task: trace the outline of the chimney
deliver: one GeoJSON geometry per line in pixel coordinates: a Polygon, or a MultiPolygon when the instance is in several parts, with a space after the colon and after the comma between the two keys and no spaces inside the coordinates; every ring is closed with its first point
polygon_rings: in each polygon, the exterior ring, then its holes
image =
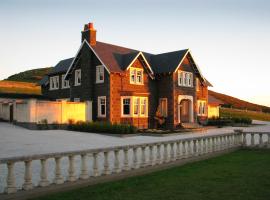
{"type": "Polygon", "coordinates": [[[84,39],[86,39],[88,43],[92,46],[95,46],[96,44],[96,29],[95,31],[93,23],[89,23],[84,25],[84,30],[82,32],[82,41],[83,43],[84,39]]]}

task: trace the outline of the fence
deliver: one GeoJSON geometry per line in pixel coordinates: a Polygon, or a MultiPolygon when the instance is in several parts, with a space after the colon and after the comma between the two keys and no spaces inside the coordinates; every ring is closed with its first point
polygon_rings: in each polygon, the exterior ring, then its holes
{"type": "Polygon", "coordinates": [[[6,186],[4,192],[9,194],[18,192],[18,190],[31,190],[48,186],[53,187],[56,185],[65,184],[65,182],[75,182],[79,180],[91,180],[90,176],[95,177],[103,175],[117,174],[123,171],[133,171],[142,168],[149,168],[167,163],[195,158],[244,147],[247,148],[270,148],[270,133],[261,133],[234,131],[236,132],[221,135],[201,136],[192,138],[141,144],[133,145],[128,145],[106,148],[58,153],[20,157],[0,159],[0,165],[7,165],[7,173],[5,181],[6,186]],[[16,177],[14,173],[14,166],[18,163],[24,163],[24,179],[20,185],[16,184],[16,177]],[[32,162],[39,162],[39,170],[34,170],[39,173],[39,178],[35,178],[36,182],[34,185],[32,174],[32,162]],[[48,173],[52,171],[47,169],[47,161],[50,160],[50,166],[54,164],[54,171],[49,178],[48,173]],[[66,159],[66,165],[61,161],[66,159]],[[63,169],[65,165],[68,169],[63,169]]]}

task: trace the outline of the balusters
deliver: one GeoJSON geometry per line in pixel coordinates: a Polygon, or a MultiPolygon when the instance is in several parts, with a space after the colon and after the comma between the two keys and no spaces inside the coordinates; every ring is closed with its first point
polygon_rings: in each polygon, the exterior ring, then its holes
{"type": "Polygon", "coordinates": [[[182,150],[183,158],[187,158],[186,144],[186,143],[185,139],[182,143],[182,150]]]}
{"type": "Polygon", "coordinates": [[[187,143],[187,156],[188,158],[191,157],[191,150],[192,152],[191,147],[190,140],[188,140],[187,143]]]}
{"type": "Polygon", "coordinates": [[[28,160],[24,162],[25,164],[25,174],[24,179],[23,190],[29,190],[33,188],[32,180],[32,176],[31,165],[32,161],[30,160],[28,160]]]}
{"type": "Polygon", "coordinates": [[[69,158],[69,167],[68,174],[69,172],[68,181],[72,182],[76,180],[75,170],[74,161],[75,157],[74,155],[70,155],[69,158]]]}
{"type": "Polygon", "coordinates": [[[64,183],[64,178],[62,177],[61,168],[61,157],[55,157],[55,176],[54,183],[56,184],[60,184],[64,183]]]}
{"type": "Polygon", "coordinates": [[[119,162],[119,151],[120,150],[116,149],[114,151],[114,168],[113,172],[116,173],[120,173],[121,171],[121,169],[119,165],[120,165],[119,162]]]}
{"type": "Polygon", "coordinates": [[[211,151],[211,143],[210,142],[211,138],[207,138],[207,153],[210,153],[211,151]]]}
{"type": "Polygon", "coordinates": [[[149,155],[150,153],[149,158],[149,164],[150,166],[154,166],[155,165],[154,158],[153,150],[154,146],[152,145],[149,146],[149,152],[150,150],[149,155]]]}
{"type": "Polygon", "coordinates": [[[266,134],[268,135],[268,148],[270,148],[270,133],[266,134]]]}
{"type": "Polygon", "coordinates": [[[80,179],[85,179],[89,178],[89,176],[87,168],[87,154],[82,154],[81,157],[81,168],[80,179]]]}
{"type": "Polygon", "coordinates": [[[128,152],[128,150],[130,149],[126,148],[122,151],[124,151],[124,164],[123,169],[124,171],[128,171],[130,168],[129,167],[128,152]]]}
{"type": "Polygon", "coordinates": [[[176,160],[175,156],[174,147],[174,142],[171,142],[170,145],[170,161],[175,161],[176,160]]]}
{"type": "Polygon", "coordinates": [[[137,153],[138,151],[138,147],[134,147],[133,150],[133,169],[135,169],[139,168],[138,157],[137,153]]]}
{"type": "Polygon", "coordinates": [[[108,156],[109,152],[107,151],[105,151],[104,154],[104,169],[103,173],[104,175],[108,175],[111,174],[110,168],[109,167],[109,163],[108,156]]]}
{"type": "Polygon", "coordinates": [[[7,163],[8,172],[7,179],[7,186],[5,190],[5,192],[9,194],[11,193],[15,193],[17,191],[15,178],[14,173],[14,162],[11,162],[7,163]]]}
{"type": "Polygon", "coordinates": [[[161,146],[158,142],[157,147],[157,152],[156,163],[158,164],[162,164],[161,153],[161,146]]]}
{"type": "Polygon", "coordinates": [[[195,138],[193,141],[193,156],[198,156],[197,151],[197,141],[195,138]]]}
{"type": "MultiPolygon", "coordinates": [[[[93,153],[93,176],[95,177],[99,176],[98,161],[98,153],[94,152],[96,153],[93,153]]],[[[87,174],[88,176],[88,171],[87,174]]]]}
{"type": "Polygon", "coordinates": [[[40,160],[41,162],[41,166],[40,179],[39,186],[44,187],[48,186],[49,184],[48,178],[47,175],[47,159],[42,159],[40,160]]]}
{"type": "Polygon", "coordinates": [[[166,143],[163,144],[164,149],[163,162],[167,163],[168,161],[169,163],[168,152],[168,146],[167,148],[168,144],[166,143]]]}
{"type": "Polygon", "coordinates": [[[261,132],[259,135],[259,147],[263,147],[263,140],[262,136],[263,136],[261,132]]]}
{"type": "Polygon", "coordinates": [[[146,147],[145,146],[141,146],[142,155],[141,156],[141,167],[146,167],[147,166],[146,159],[145,149],[146,147]]]}
{"type": "Polygon", "coordinates": [[[255,145],[254,134],[253,133],[249,134],[251,135],[251,147],[254,147],[255,145]]]}
{"type": "Polygon", "coordinates": [[[182,159],[181,158],[181,143],[182,142],[178,141],[176,143],[176,160],[182,159]]]}

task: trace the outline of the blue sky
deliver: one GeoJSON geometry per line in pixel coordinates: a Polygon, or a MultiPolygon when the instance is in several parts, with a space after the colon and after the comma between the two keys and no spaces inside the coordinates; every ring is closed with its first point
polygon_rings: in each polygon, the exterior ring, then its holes
{"type": "Polygon", "coordinates": [[[122,1],[82,0],[0,0],[0,7],[0,80],[21,71],[38,67],[53,66],[60,60],[74,56],[80,45],[81,31],[85,23],[92,21],[97,31],[97,40],[153,53],[158,53],[190,48],[195,59],[205,76],[214,86],[213,90],[231,95],[253,102],[270,106],[270,1],[264,0],[195,0],[183,1],[169,0],[165,1],[157,0],[134,1],[128,0],[122,1]]]}

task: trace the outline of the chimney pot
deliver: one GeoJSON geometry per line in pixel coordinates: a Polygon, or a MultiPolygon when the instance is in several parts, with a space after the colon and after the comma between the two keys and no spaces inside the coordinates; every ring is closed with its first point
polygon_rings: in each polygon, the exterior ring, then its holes
{"type": "Polygon", "coordinates": [[[89,30],[93,30],[94,28],[94,26],[92,22],[87,24],[89,25],[88,26],[89,30]]]}

